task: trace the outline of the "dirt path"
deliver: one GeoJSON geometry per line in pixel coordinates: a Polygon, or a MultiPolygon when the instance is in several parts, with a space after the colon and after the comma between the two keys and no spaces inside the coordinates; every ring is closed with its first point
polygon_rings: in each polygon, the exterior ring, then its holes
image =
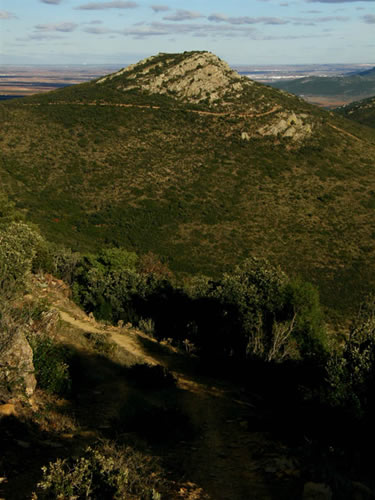
{"type": "Polygon", "coordinates": [[[80,319],[71,314],[66,311],[60,309],[59,311],[61,319],[74,327],[84,331],[84,332],[97,333],[103,335],[108,334],[111,340],[119,346],[127,351],[142,362],[152,364],[156,364],[155,360],[146,354],[137,340],[137,334],[129,330],[121,329],[121,333],[118,333],[120,329],[113,327],[105,327],[88,318],[86,319],[80,319]]]}
{"type": "MultiPolygon", "coordinates": [[[[231,111],[225,112],[202,111],[198,110],[190,109],[183,110],[190,113],[197,114],[203,116],[212,116],[216,117],[231,116],[254,118],[262,117],[273,113],[281,109],[281,106],[276,105],[268,111],[261,113],[239,113],[231,111]]],[[[67,102],[56,102],[52,103],[47,103],[52,106],[65,105],[95,106],[101,107],[105,106],[112,107],[131,108],[156,110],[163,109],[159,106],[151,105],[123,104],[119,103],[93,102],[81,103],[83,102],[75,102],[71,103],[67,102]]],[[[34,104],[22,104],[25,106],[40,106],[40,103],[36,103],[34,104]]]]}
{"type": "Polygon", "coordinates": [[[358,141],[362,142],[364,141],[360,138],[338,127],[334,125],[330,124],[328,124],[329,126],[335,130],[336,130],[341,133],[350,137],[358,141]]]}
{"type": "MultiPolygon", "coordinates": [[[[284,499],[291,498],[289,486],[285,490],[285,482],[275,476],[267,474],[266,470],[273,462],[275,456],[281,453],[279,444],[272,442],[267,434],[248,431],[248,417],[257,411],[255,405],[245,397],[237,387],[197,373],[193,359],[175,352],[167,346],[162,345],[138,331],[134,330],[103,325],[88,317],[65,299],[56,303],[62,320],[75,329],[92,333],[106,335],[120,348],[132,354],[139,363],[160,364],[168,368],[177,380],[178,406],[189,418],[197,432],[193,439],[187,438],[162,448],[162,453],[167,467],[178,471],[179,477],[182,481],[191,481],[197,485],[213,500],[284,499]]],[[[129,395],[129,387],[124,382],[123,375],[104,359],[99,362],[87,359],[83,371],[88,379],[84,382],[80,402],[79,419],[87,424],[87,429],[106,428],[118,411],[119,406],[129,395]],[[99,378],[91,384],[90,378],[96,371],[99,378]]]]}

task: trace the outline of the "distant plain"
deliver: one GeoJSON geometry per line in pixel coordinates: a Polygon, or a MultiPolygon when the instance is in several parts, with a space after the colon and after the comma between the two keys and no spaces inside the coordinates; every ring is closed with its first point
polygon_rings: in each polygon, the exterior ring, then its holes
{"type": "MultiPolygon", "coordinates": [[[[86,82],[117,71],[122,66],[110,65],[54,65],[29,66],[1,65],[0,70],[0,101],[16,97],[22,97],[54,90],[62,87],[86,82]]],[[[255,65],[237,65],[232,67],[242,75],[265,84],[280,81],[313,76],[343,76],[371,68],[373,64],[322,64],[324,65],[316,64],[312,65],[269,65],[265,66],[255,65]]],[[[324,97],[315,97],[308,102],[324,107],[334,107],[344,105],[347,101],[328,99],[324,97]]],[[[123,67],[129,65],[125,62],[123,67]]]]}

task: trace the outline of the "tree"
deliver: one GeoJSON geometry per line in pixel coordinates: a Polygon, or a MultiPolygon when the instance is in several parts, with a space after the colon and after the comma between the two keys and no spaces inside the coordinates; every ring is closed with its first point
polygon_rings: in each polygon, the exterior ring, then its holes
{"type": "Polygon", "coordinates": [[[3,293],[10,294],[19,288],[24,284],[32,268],[32,262],[43,239],[35,230],[23,222],[13,222],[0,231],[0,288],[3,293]]]}

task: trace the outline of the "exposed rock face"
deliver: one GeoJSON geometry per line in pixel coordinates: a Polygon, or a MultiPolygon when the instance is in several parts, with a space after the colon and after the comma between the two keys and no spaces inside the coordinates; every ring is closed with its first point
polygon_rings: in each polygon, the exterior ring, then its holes
{"type": "Polygon", "coordinates": [[[303,140],[303,139],[312,134],[312,125],[307,122],[308,115],[304,114],[297,115],[294,113],[288,113],[285,112],[276,114],[276,120],[269,124],[259,129],[257,132],[263,136],[269,136],[271,135],[276,136],[280,134],[283,137],[288,137],[295,141],[303,140]]]}
{"type": "Polygon", "coordinates": [[[254,84],[249,79],[242,77],[230,68],[229,65],[210,52],[194,52],[178,61],[174,56],[161,58],[162,55],[153,56],[118,72],[98,80],[99,84],[123,75],[129,82],[121,87],[125,90],[136,88],[154,94],[169,94],[178,99],[192,103],[198,103],[208,100],[210,105],[229,97],[239,97],[244,87],[254,84]]]}
{"type": "Polygon", "coordinates": [[[36,386],[36,380],[34,375],[33,356],[32,350],[22,330],[17,328],[4,332],[4,328],[0,335],[0,402],[5,403],[13,399],[18,399],[32,396],[36,386]]]}

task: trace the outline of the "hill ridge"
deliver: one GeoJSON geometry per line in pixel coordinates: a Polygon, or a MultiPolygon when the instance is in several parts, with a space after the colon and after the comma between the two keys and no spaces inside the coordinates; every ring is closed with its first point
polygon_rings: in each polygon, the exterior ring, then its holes
{"type": "Polygon", "coordinates": [[[251,81],[241,76],[235,71],[230,68],[228,64],[209,51],[186,53],[182,59],[179,54],[159,54],[145,59],[133,65],[127,67],[113,74],[100,79],[95,83],[100,84],[125,76],[127,80],[126,84],[122,78],[117,87],[125,90],[139,89],[154,94],[166,94],[184,101],[197,104],[208,100],[210,105],[218,104],[223,98],[235,96],[239,97],[245,85],[252,85],[251,81]]]}

